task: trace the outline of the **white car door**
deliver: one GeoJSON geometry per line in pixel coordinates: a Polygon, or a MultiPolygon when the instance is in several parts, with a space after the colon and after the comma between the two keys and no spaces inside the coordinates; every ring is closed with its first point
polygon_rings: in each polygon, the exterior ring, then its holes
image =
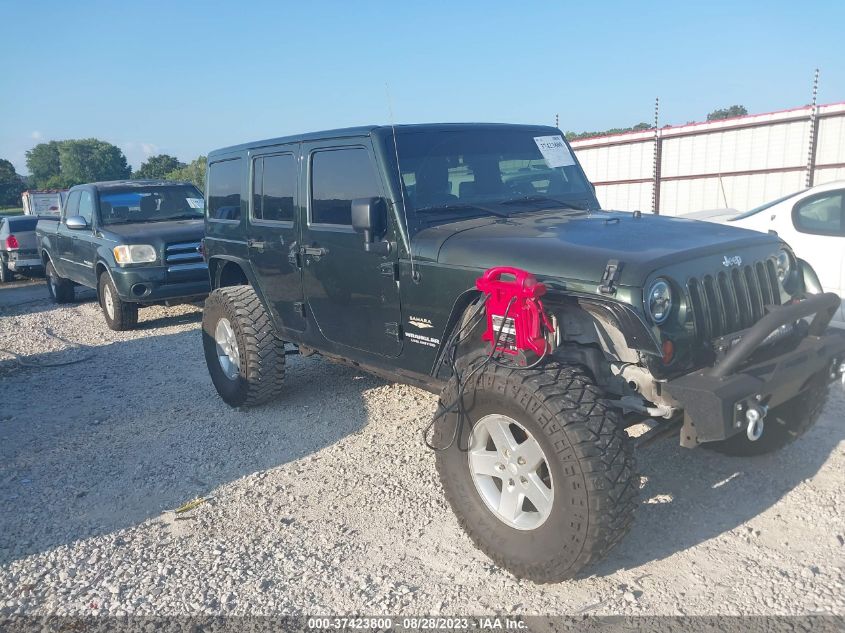
{"type": "MultiPolygon", "coordinates": [[[[845,296],[845,189],[837,189],[806,196],[778,213],[775,222],[778,233],[793,249],[798,256],[808,261],[817,274],[824,290],[835,292],[841,297],[845,296]]],[[[845,304],[843,304],[835,320],[845,324],[845,304]]]]}

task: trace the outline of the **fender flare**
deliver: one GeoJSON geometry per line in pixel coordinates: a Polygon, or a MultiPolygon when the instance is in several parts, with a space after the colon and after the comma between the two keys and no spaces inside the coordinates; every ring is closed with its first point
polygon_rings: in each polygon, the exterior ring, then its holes
{"type": "Polygon", "coordinates": [[[805,292],[816,294],[820,294],[824,292],[819,279],[815,271],[812,267],[806,260],[797,257],[798,266],[801,272],[803,279],[805,292]]]}

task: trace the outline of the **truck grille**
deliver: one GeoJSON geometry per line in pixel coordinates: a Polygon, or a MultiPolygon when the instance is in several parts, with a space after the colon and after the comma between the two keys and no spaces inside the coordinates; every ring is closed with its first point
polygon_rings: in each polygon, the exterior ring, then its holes
{"type": "Polygon", "coordinates": [[[705,340],[710,340],[751,327],[762,318],[766,306],[781,304],[780,290],[774,263],[771,259],[720,271],[716,274],[690,278],[686,284],[697,332],[705,340]]]}
{"type": "Polygon", "coordinates": [[[168,272],[175,272],[206,269],[207,265],[204,261],[200,251],[200,241],[186,242],[168,244],[165,249],[165,262],[168,272]]]}

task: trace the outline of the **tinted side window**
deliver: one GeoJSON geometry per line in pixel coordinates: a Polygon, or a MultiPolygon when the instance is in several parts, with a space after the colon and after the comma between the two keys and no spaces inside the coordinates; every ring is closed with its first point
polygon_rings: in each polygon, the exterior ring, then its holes
{"type": "Polygon", "coordinates": [[[287,154],[255,158],[253,174],[253,214],[256,219],[274,221],[293,221],[297,184],[297,168],[296,161],[293,155],[287,154]]]}
{"type": "Polygon", "coordinates": [[[94,207],[93,196],[89,190],[82,190],[79,201],[78,215],[82,216],[90,225],[93,219],[94,207]]]}
{"type": "Polygon", "coordinates": [[[845,235],[843,215],[843,199],[845,192],[841,191],[832,191],[808,198],[796,204],[793,213],[794,222],[797,229],[802,232],[827,235],[845,235]]]}
{"type": "Polygon", "coordinates": [[[77,190],[70,193],[68,197],[65,209],[65,217],[70,217],[78,215],[78,210],[80,195],[80,191],[77,190]]]}
{"type": "Polygon", "coordinates": [[[209,169],[208,215],[209,219],[224,220],[239,220],[241,213],[241,159],[235,159],[210,164],[209,169]]]}
{"type": "Polygon", "coordinates": [[[346,149],[314,152],[311,161],[311,222],[317,224],[351,225],[351,201],[357,198],[381,196],[376,177],[368,152],[362,148],[346,149]]]}

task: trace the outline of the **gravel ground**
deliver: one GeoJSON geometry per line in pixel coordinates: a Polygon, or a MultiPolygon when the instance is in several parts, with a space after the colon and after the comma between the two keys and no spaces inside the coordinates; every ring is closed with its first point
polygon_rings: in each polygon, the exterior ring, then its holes
{"type": "Polygon", "coordinates": [[[141,312],[141,329],[124,334],[108,331],[96,303],[86,302],[60,307],[37,301],[0,309],[0,476],[0,615],[19,614],[457,614],[493,612],[521,614],[845,614],[845,398],[837,386],[820,421],[809,434],[777,455],[750,460],[728,458],[703,450],[686,451],[668,438],[639,452],[643,491],[635,528],[607,560],[590,570],[591,576],[558,585],[539,586],[514,579],[475,550],[446,506],[436,479],[432,455],[421,443],[420,432],[433,413],[436,397],[418,389],[386,382],[318,358],[291,357],[285,396],[280,401],[246,412],[230,410],[218,398],[207,375],[200,343],[200,310],[193,306],[148,309],[141,312]],[[179,515],[171,511],[200,496],[209,500],[179,515]],[[30,365],[79,361],[53,368],[30,365]]]}

